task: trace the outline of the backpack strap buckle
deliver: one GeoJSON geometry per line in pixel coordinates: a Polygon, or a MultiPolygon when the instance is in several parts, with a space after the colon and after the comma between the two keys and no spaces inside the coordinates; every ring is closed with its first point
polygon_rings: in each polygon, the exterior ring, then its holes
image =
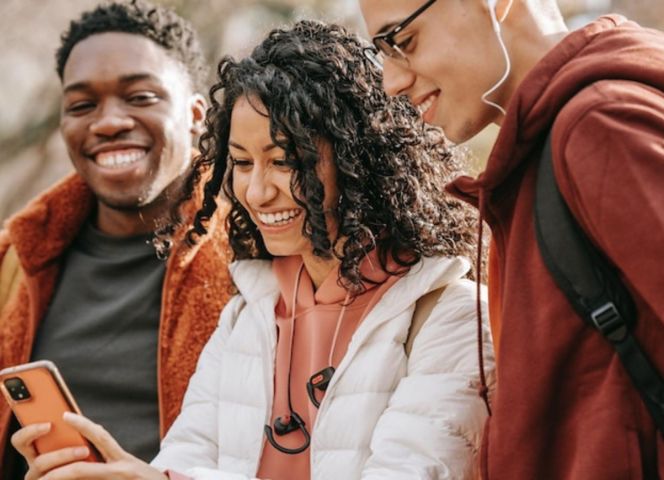
{"type": "Polygon", "coordinates": [[[626,323],[613,302],[609,302],[594,310],[590,315],[593,323],[603,336],[612,342],[620,342],[625,339],[628,333],[628,328],[626,323]]]}

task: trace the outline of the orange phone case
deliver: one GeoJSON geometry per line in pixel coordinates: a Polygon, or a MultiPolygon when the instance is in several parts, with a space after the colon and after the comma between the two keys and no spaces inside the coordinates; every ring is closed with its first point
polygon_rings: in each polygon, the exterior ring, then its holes
{"type": "Polygon", "coordinates": [[[87,446],[92,454],[84,460],[94,462],[99,461],[94,447],[76,430],[64,422],[63,417],[64,412],[81,413],[57,369],[51,361],[44,360],[11,367],[0,371],[0,389],[15,415],[22,426],[38,423],[50,422],[52,426],[49,432],[35,441],[35,448],[41,454],[69,447],[87,446]],[[25,400],[14,400],[5,386],[5,381],[17,377],[22,380],[30,394],[29,398],[25,400]]]}

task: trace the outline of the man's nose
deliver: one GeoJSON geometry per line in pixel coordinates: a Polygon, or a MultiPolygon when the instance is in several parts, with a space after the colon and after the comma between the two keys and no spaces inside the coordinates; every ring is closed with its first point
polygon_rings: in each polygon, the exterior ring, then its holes
{"type": "Polygon", "coordinates": [[[122,132],[130,130],[134,128],[135,122],[133,118],[127,114],[118,101],[113,101],[109,100],[99,106],[96,118],[90,126],[90,130],[93,134],[106,137],[113,137],[122,132]]]}
{"type": "Polygon", "coordinates": [[[415,75],[407,65],[389,58],[386,58],[383,67],[383,87],[385,92],[391,96],[397,96],[405,93],[411,87],[415,80],[415,75]]]}

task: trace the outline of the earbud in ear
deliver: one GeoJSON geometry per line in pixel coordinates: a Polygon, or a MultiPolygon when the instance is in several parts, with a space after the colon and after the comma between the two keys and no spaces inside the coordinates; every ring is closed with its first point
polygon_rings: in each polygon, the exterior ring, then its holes
{"type": "Polygon", "coordinates": [[[494,31],[497,33],[500,33],[500,25],[497,19],[496,12],[496,8],[498,0],[486,0],[489,9],[489,13],[494,31]]]}

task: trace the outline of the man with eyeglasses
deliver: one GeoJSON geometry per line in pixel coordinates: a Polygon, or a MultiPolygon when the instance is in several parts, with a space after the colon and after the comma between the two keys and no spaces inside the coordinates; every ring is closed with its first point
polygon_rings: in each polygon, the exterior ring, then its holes
{"type": "MultiPolygon", "coordinates": [[[[616,15],[603,17],[576,32],[568,33],[555,0],[359,0],[375,48],[368,56],[384,65],[384,88],[390,95],[407,95],[428,123],[441,126],[452,143],[465,142],[492,122],[502,127],[485,170],[478,179],[458,178],[447,190],[477,206],[493,232],[489,266],[490,313],[498,364],[498,387],[492,399],[492,411],[481,454],[484,479],[595,479],[664,478],[664,441],[655,424],[652,404],[645,404],[611,345],[593,328],[580,319],[545,267],[536,239],[533,209],[538,164],[545,141],[550,134],[553,167],[561,194],[585,234],[615,270],[634,301],[637,321],[632,333],[660,376],[664,369],[664,271],[659,260],[664,242],[664,37],[616,15]]],[[[663,409],[664,399],[654,400],[663,409]]]]}

